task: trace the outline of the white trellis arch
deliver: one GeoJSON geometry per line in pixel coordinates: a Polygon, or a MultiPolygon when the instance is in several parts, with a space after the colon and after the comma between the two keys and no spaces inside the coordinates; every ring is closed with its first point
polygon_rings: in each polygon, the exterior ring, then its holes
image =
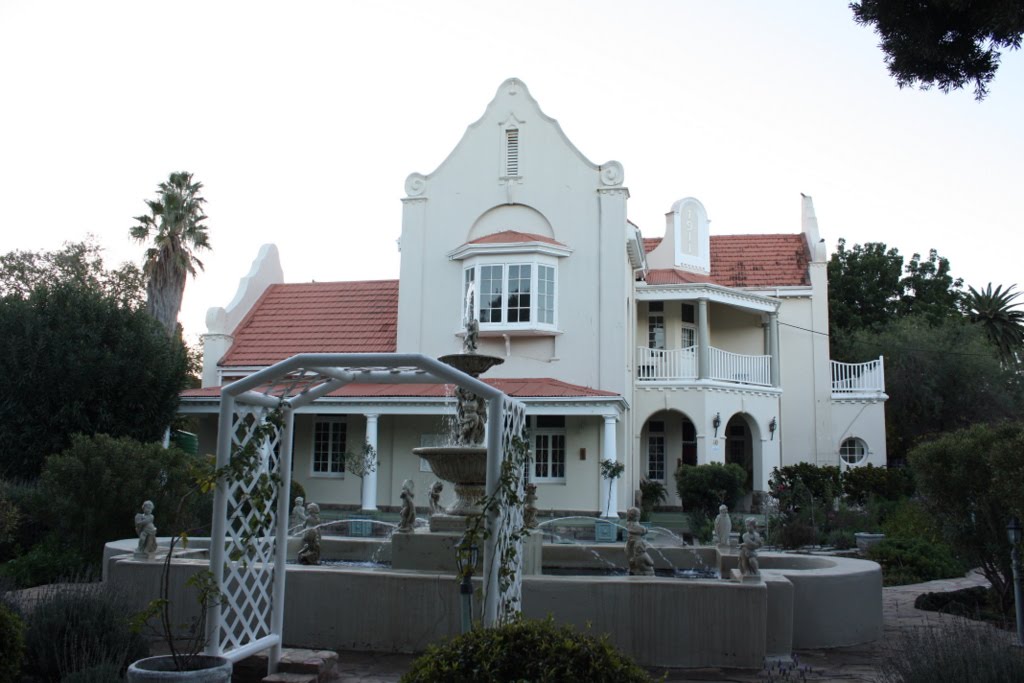
{"type": "MultiPolygon", "coordinates": [[[[215,494],[210,549],[210,569],[225,601],[207,611],[207,653],[236,661],[270,648],[270,669],[274,672],[281,653],[284,611],[288,511],[288,491],[290,487],[294,411],[351,382],[374,384],[456,384],[488,400],[486,494],[493,495],[499,482],[502,460],[511,456],[513,437],[521,433],[525,423],[525,406],[491,386],[433,358],[418,354],[376,354],[299,354],[222,387],[217,446],[217,468],[226,466],[235,450],[245,446],[272,411],[281,410],[284,424],[260,445],[264,459],[262,471],[280,475],[279,495],[266,502],[266,510],[255,510],[247,496],[255,484],[251,481],[219,482],[215,494]],[[231,549],[238,547],[249,524],[257,515],[268,515],[273,531],[249,541],[250,552],[243,561],[231,560],[231,549]]],[[[487,520],[488,532],[484,548],[484,625],[489,628],[506,620],[508,610],[519,611],[521,587],[521,549],[516,547],[513,581],[499,582],[501,550],[519,542],[512,533],[522,522],[522,510],[493,511],[487,520]]]]}

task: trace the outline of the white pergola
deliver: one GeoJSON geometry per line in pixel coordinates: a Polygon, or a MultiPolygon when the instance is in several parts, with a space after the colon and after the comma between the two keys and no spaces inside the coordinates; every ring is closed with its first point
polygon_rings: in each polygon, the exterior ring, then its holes
{"type": "MultiPolygon", "coordinates": [[[[222,387],[217,445],[217,468],[225,466],[235,451],[246,446],[271,412],[279,409],[283,414],[283,426],[260,446],[263,456],[262,473],[277,473],[281,482],[275,501],[267,501],[268,510],[253,510],[250,496],[254,481],[219,481],[215,494],[210,549],[210,568],[224,601],[209,608],[206,624],[208,639],[205,653],[236,661],[270,648],[270,669],[274,672],[281,654],[284,612],[288,520],[294,416],[294,409],[314,402],[349,383],[372,384],[454,384],[488,400],[486,495],[496,494],[503,460],[511,456],[513,438],[521,434],[525,425],[525,406],[493,387],[435,359],[420,354],[356,353],[350,354],[299,354],[222,387]],[[229,550],[244,544],[243,533],[256,516],[272,520],[272,530],[248,542],[246,559],[233,562],[229,550]]],[[[497,625],[519,609],[521,592],[521,548],[517,548],[513,582],[499,582],[501,550],[519,542],[510,534],[522,525],[522,509],[491,511],[486,521],[488,532],[484,547],[484,627],[497,625]]]]}

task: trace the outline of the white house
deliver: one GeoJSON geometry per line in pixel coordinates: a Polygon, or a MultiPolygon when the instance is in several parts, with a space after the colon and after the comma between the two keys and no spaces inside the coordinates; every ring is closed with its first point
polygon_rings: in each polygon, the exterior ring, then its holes
{"type": "MultiPolygon", "coordinates": [[[[437,356],[460,351],[468,285],[474,283],[473,311],[480,322],[480,351],[505,359],[483,378],[528,405],[534,461],[530,471],[543,510],[592,512],[627,508],[642,477],[663,481],[675,499],[673,473],[681,463],[736,462],[747,468],[751,489],[765,491],[772,467],[804,461],[835,465],[886,464],[882,359],[851,365],[829,360],[826,255],[810,196],[802,198],[800,230],[791,234],[711,235],[705,206],[689,197],[672,203],[662,237],[645,239],[627,216],[628,191],[619,162],[591,163],[567,138],[556,121],[544,114],[521,81],[509,78],[449,156],[430,175],[411,174],[405,183],[400,280],[284,284],[276,248],[265,245],[229,306],[209,310],[203,388],[183,393],[181,412],[200,416],[200,448],[212,451],[220,385],[299,352],[416,352],[437,356]],[[600,461],[610,458],[625,463],[625,473],[610,493],[600,476],[600,461]]],[[[455,404],[441,387],[351,384],[296,416],[295,477],[317,503],[369,509],[397,505],[401,481],[412,477],[423,492],[434,478],[410,449],[444,439],[455,404]],[[365,481],[344,472],[342,454],[366,441],[376,448],[380,468],[365,481]]]]}

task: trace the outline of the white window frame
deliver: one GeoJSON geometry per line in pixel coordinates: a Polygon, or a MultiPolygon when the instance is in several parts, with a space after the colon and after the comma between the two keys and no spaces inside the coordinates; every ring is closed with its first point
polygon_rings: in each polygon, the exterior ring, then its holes
{"type": "Polygon", "coordinates": [[[536,428],[536,416],[530,418],[530,433],[531,457],[529,481],[538,484],[565,484],[568,460],[567,430],[565,426],[558,428],[536,428]],[[538,456],[537,443],[538,437],[548,437],[549,450],[548,471],[551,471],[554,460],[553,449],[551,445],[553,437],[561,437],[562,443],[561,464],[562,476],[541,476],[537,475],[538,456]]]}
{"type": "MultiPolygon", "coordinates": [[[[696,322],[696,311],[694,310],[694,322],[689,322],[682,320],[681,327],[680,348],[689,348],[697,345],[698,333],[698,328],[696,322]],[[687,344],[687,336],[691,337],[693,344],[687,344]]],[[[689,306],[694,309],[695,305],[689,302],[682,302],[680,311],[681,319],[686,317],[682,315],[684,307],[689,306]]]]}
{"type": "Polygon", "coordinates": [[[656,481],[663,482],[667,480],[667,446],[665,429],[663,421],[653,421],[648,423],[646,475],[648,479],[656,481]],[[652,476],[651,459],[653,440],[657,438],[660,439],[661,459],[661,466],[662,474],[661,478],[652,476]],[[654,430],[650,427],[656,422],[660,425],[660,430],[654,430]]]}
{"type": "Polygon", "coordinates": [[[316,416],[313,421],[311,433],[309,474],[310,478],[322,478],[345,479],[345,466],[344,457],[347,446],[348,432],[348,422],[346,416],[316,416]],[[340,461],[341,470],[337,472],[331,471],[335,454],[328,452],[328,471],[317,471],[316,442],[318,425],[325,424],[340,425],[345,429],[345,433],[340,453],[336,454],[340,461]]]}
{"type": "Polygon", "coordinates": [[[557,333],[558,327],[559,276],[557,258],[542,254],[508,256],[498,255],[473,258],[465,264],[460,291],[460,312],[465,308],[466,287],[468,282],[474,282],[475,290],[473,305],[473,315],[480,323],[479,328],[482,335],[490,332],[557,333]],[[530,320],[525,322],[508,322],[508,315],[510,292],[508,287],[510,266],[530,266],[530,301],[529,314],[530,320]],[[482,285],[481,269],[488,266],[501,268],[501,318],[499,322],[484,322],[480,316],[483,295],[480,290],[482,285]],[[551,297],[551,322],[541,322],[540,267],[551,268],[553,291],[551,297]]]}
{"type": "Polygon", "coordinates": [[[839,454],[841,463],[849,467],[854,467],[862,465],[866,462],[870,454],[870,450],[866,442],[860,437],[851,436],[844,439],[839,446],[839,454]],[[848,459],[852,455],[855,459],[848,459]],[[850,444],[850,449],[846,446],[850,444]]]}

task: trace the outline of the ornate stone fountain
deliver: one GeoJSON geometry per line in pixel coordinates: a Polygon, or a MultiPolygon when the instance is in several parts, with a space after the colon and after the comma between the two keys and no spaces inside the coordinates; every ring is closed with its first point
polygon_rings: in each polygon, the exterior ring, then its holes
{"type": "MultiPolygon", "coordinates": [[[[454,444],[440,447],[422,447],[413,449],[414,454],[428,461],[434,474],[453,485],[456,496],[454,503],[441,514],[432,515],[430,519],[430,531],[464,531],[469,517],[480,514],[479,500],[483,497],[486,481],[487,449],[482,445],[487,418],[486,401],[465,389],[457,386],[457,428],[454,444]]],[[[471,287],[467,297],[465,335],[463,341],[463,353],[441,356],[439,360],[476,378],[490,368],[503,362],[502,358],[477,353],[479,325],[473,313],[473,291],[471,287]]]]}

